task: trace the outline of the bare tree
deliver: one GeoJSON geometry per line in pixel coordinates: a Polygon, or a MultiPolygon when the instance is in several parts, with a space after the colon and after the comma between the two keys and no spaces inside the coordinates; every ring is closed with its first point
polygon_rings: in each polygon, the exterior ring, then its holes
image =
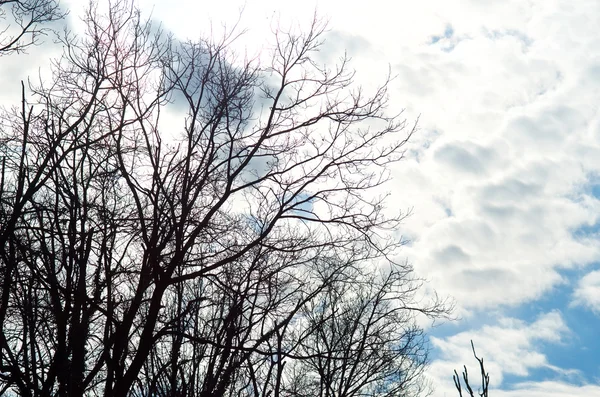
{"type": "MultiPolygon", "coordinates": [[[[481,379],[481,386],[476,393],[481,397],[488,397],[489,379],[489,373],[486,372],[483,359],[477,356],[473,342],[471,341],[472,350],[474,356],[479,363],[481,379]]],[[[465,364],[462,376],[462,380],[464,383],[464,387],[466,388],[467,396],[471,397],[475,397],[475,393],[471,385],[468,375],[468,370],[465,364]]],[[[454,383],[460,397],[463,397],[463,392],[461,379],[455,369],[453,377],[454,383]]]]}
{"type": "Polygon", "coordinates": [[[22,105],[4,115],[0,135],[0,283],[0,392],[10,391],[23,396],[225,396],[343,395],[410,396],[420,393],[427,352],[414,316],[440,317],[448,314],[448,307],[437,299],[421,305],[413,296],[419,287],[410,267],[392,260],[403,243],[392,236],[404,214],[389,217],[384,210],[385,196],[376,196],[373,191],[388,180],[388,165],[402,159],[403,147],[414,131],[398,116],[386,116],[388,80],[370,96],[355,86],[345,58],[332,70],[314,61],[326,27],[315,18],[307,32],[277,30],[269,64],[239,59],[230,49],[236,34],[232,31],[217,39],[180,43],[149,24],[128,1],[116,1],[104,15],[92,3],[85,17],[87,30],[82,36],[63,35],[64,55],[54,63],[52,81],[22,88],[22,105]],[[185,113],[181,125],[165,124],[162,115],[185,113]]]}
{"type": "MultiPolygon", "coordinates": [[[[413,295],[420,284],[411,279],[412,270],[408,267],[395,266],[380,273],[354,274],[346,283],[329,285],[326,291],[304,308],[307,325],[298,333],[296,343],[300,345],[299,349],[289,349],[302,356],[301,360],[287,360],[293,376],[287,377],[293,380],[287,388],[285,395],[306,396],[416,396],[428,394],[429,387],[422,377],[428,354],[423,338],[423,331],[414,323],[414,313],[418,312],[433,316],[441,315],[439,306],[423,307],[411,306],[413,295]]],[[[281,361],[287,356],[283,352],[281,361]]]]}
{"type": "Polygon", "coordinates": [[[66,14],[62,11],[57,0],[0,0],[0,56],[15,53],[20,53],[24,52],[31,46],[39,44],[42,37],[47,35],[50,30],[50,23],[57,21],[64,18],[66,14]]]}

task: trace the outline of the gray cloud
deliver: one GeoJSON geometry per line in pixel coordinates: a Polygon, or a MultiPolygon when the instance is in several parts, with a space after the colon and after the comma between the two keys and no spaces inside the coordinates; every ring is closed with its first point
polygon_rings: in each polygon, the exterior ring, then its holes
{"type": "Polygon", "coordinates": [[[460,272],[454,276],[455,278],[455,283],[465,289],[491,288],[495,286],[514,285],[518,285],[520,280],[519,276],[509,269],[501,269],[497,268],[489,269],[474,269],[470,268],[460,272]]]}
{"type": "Polygon", "coordinates": [[[434,258],[440,266],[457,264],[458,265],[462,265],[470,263],[471,260],[469,255],[460,247],[456,245],[450,245],[438,251],[434,254],[434,258]]]}
{"type": "Polygon", "coordinates": [[[326,34],[324,42],[316,58],[320,61],[329,64],[337,64],[341,55],[342,57],[346,52],[349,57],[358,56],[365,56],[365,54],[372,51],[372,45],[368,40],[361,36],[351,34],[337,30],[331,30],[326,34]]]}
{"type": "Polygon", "coordinates": [[[510,121],[507,127],[507,136],[518,142],[526,142],[539,148],[551,145],[558,150],[568,136],[578,129],[583,127],[586,122],[584,117],[575,109],[565,106],[558,105],[544,110],[537,117],[525,116],[519,116],[510,121]]]}
{"type": "Polygon", "coordinates": [[[517,202],[534,199],[543,193],[543,189],[540,185],[532,183],[526,183],[518,179],[510,179],[502,182],[503,183],[489,185],[482,188],[480,196],[481,200],[486,203],[494,202],[494,203],[517,202]]]}
{"type": "Polygon", "coordinates": [[[436,150],[434,156],[435,160],[452,167],[457,170],[473,174],[483,174],[487,171],[489,162],[496,160],[497,156],[494,150],[470,143],[456,142],[451,142],[443,145],[436,150]]]}

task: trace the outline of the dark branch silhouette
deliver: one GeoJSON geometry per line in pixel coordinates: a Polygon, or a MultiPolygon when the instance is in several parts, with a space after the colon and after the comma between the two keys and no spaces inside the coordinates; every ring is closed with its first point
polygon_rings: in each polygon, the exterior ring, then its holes
{"type": "Polygon", "coordinates": [[[21,53],[26,52],[29,47],[40,44],[42,37],[47,36],[51,30],[50,23],[63,19],[67,13],[62,11],[57,0],[0,0],[0,56],[7,55],[13,53],[21,53]]]}
{"type": "MultiPolygon", "coordinates": [[[[481,386],[476,393],[481,397],[488,397],[489,378],[489,374],[485,370],[483,358],[479,358],[476,353],[473,341],[471,343],[473,354],[479,363],[481,379],[481,386]]],[[[468,370],[465,364],[462,376],[462,380],[464,383],[464,387],[466,388],[467,396],[471,397],[475,397],[475,393],[471,385],[468,375],[468,370]]],[[[459,394],[459,397],[463,397],[463,391],[462,386],[461,379],[459,375],[455,369],[454,372],[453,379],[456,388],[459,394]]]]}

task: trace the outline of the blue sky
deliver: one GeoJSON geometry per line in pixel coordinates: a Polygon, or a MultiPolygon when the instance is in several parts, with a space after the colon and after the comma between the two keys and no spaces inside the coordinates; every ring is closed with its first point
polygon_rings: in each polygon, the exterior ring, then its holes
{"type": "MultiPolygon", "coordinates": [[[[367,89],[380,85],[390,67],[394,77],[390,92],[391,112],[403,110],[409,124],[419,117],[419,131],[411,143],[405,159],[391,170],[393,179],[385,188],[394,195],[388,204],[390,212],[413,210],[398,233],[411,241],[400,254],[441,295],[455,298],[459,320],[430,329],[433,361],[428,374],[436,387],[435,396],[454,396],[451,371],[467,363],[475,372],[477,364],[470,353],[470,338],[489,367],[494,397],[558,397],[577,395],[600,396],[600,189],[600,31],[597,25],[600,8],[599,0],[509,0],[498,2],[479,0],[368,1],[308,0],[297,2],[266,0],[208,2],[188,0],[138,0],[179,37],[195,38],[210,31],[218,33],[223,21],[231,26],[238,20],[236,10],[243,10],[239,25],[249,30],[234,46],[259,57],[275,16],[283,24],[309,25],[314,10],[329,21],[330,30],[318,61],[334,63],[345,50],[351,58],[357,81],[367,89]]],[[[26,74],[22,64],[9,58],[3,66],[10,73],[0,74],[0,85],[18,71],[26,74]]],[[[72,0],[67,5],[82,5],[72,0]]]]}

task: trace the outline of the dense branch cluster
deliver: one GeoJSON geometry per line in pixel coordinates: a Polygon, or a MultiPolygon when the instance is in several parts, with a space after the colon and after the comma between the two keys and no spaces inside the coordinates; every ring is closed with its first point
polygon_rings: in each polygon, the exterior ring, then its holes
{"type": "Polygon", "coordinates": [[[414,301],[419,284],[408,265],[392,261],[402,242],[391,234],[403,216],[389,218],[384,211],[384,198],[375,193],[388,177],[387,165],[402,159],[403,147],[413,131],[397,116],[386,116],[387,82],[370,96],[354,86],[345,60],[332,70],[314,61],[325,28],[316,20],[305,33],[277,31],[269,63],[241,62],[230,49],[234,34],[196,42],[179,42],[152,26],[128,2],[115,1],[104,15],[92,3],[85,17],[86,32],[61,36],[65,54],[54,62],[52,80],[23,88],[21,107],[3,115],[0,133],[0,394],[27,396],[416,396],[426,388],[422,376],[428,352],[415,318],[419,313],[433,318],[447,314],[447,306],[436,300],[426,304],[414,301]],[[181,115],[181,125],[166,124],[163,115],[181,115]]]}

